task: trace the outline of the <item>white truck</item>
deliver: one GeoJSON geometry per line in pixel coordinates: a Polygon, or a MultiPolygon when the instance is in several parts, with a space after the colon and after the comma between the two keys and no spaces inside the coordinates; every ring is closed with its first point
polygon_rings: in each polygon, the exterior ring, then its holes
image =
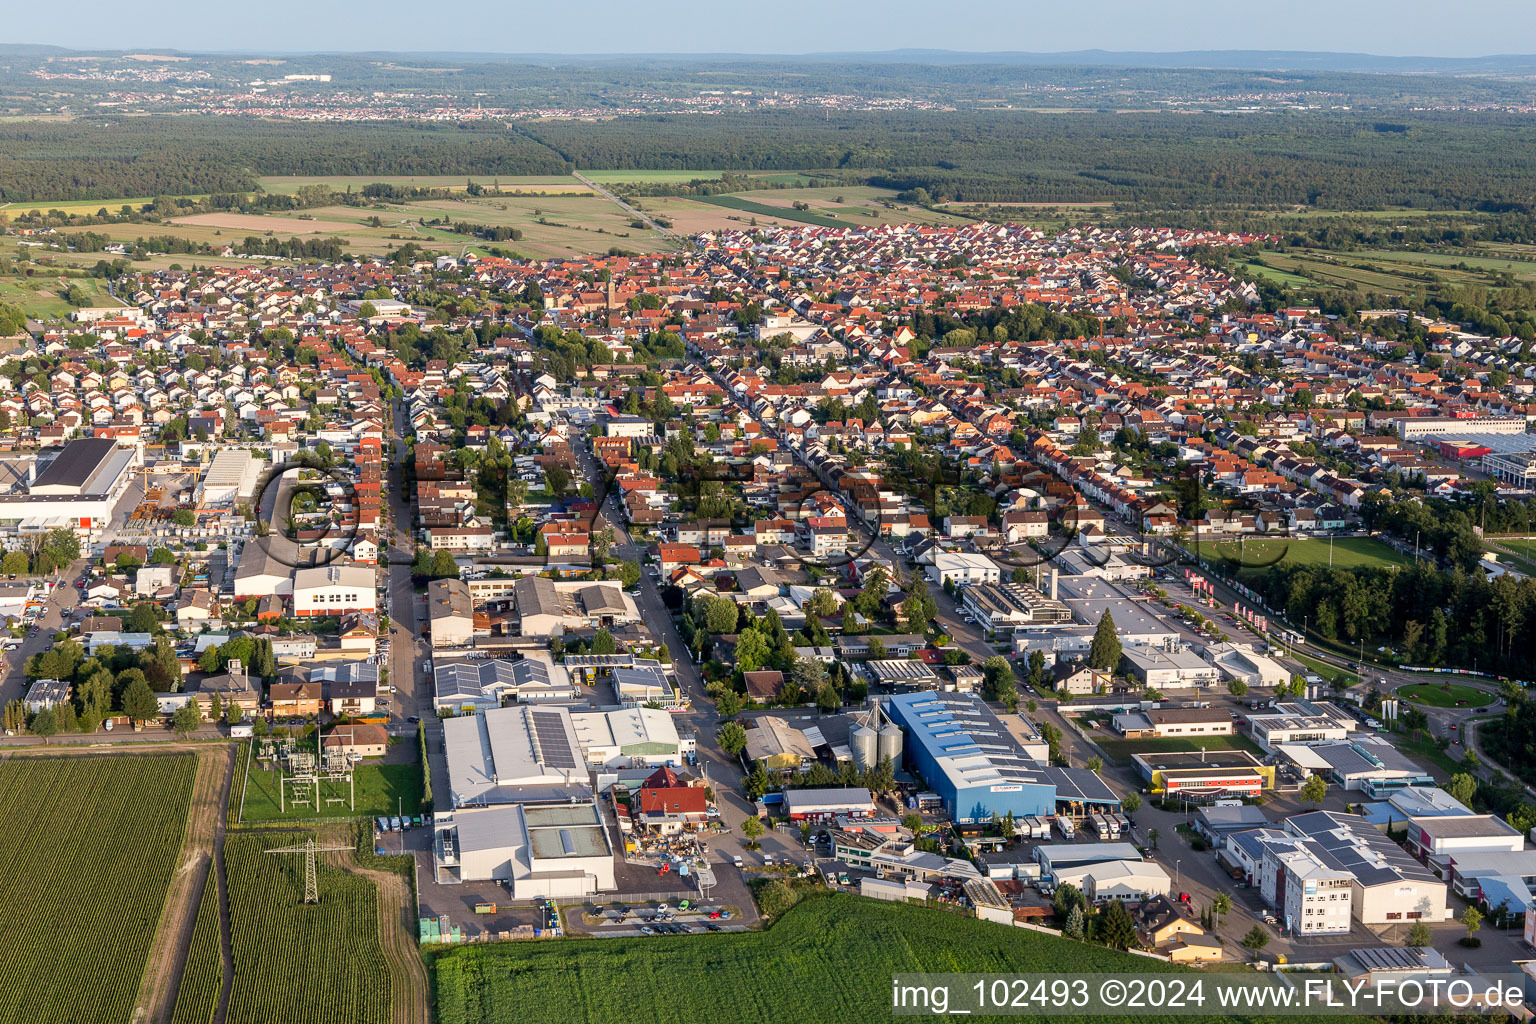
{"type": "Polygon", "coordinates": [[[1063,815],[1058,815],[1055,819],[1055,826],[1065,840],[1071,841],[1075,839],[1076,830],[1071,819],[1063,815]]]}

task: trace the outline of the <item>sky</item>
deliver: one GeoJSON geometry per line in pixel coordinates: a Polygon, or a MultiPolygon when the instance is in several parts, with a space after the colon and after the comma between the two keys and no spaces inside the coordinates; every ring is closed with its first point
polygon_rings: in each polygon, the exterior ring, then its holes
{"type": "Polygon", "coordinates": [[[813,4],[767,4],[728,0],[585,0],[579,4],[496,0],[457,0],[438,6],[407,0],[272,0],[256,5],[200,0],[160,0],[130,17],[120,0],[67,0],[62,4],[15,2],[6,5],[3,41],[95,49],[294,52],[343,51],[547,53],[561,54],[866,52],[908,48],[1048,52],[1088,49],[1163,51],[1218,49],[1296,50],[1455,57],[1536,52],[1536,23],[1527,0],[1287,0],[1281,4],[1236,0],[965,0],[953,3],[910,0],[822,0],[813,4]]]}

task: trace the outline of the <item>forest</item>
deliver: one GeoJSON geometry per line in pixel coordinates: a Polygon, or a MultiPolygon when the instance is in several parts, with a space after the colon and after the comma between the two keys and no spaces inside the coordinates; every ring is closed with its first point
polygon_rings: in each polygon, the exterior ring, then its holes
{"type": "Polygon", "coordinates": [[[1121,208],[1249,209],[1294,206],[1345,211],[1404,205],[1422,209],[1532,212],[1530,182],[1536,170],[1536,126],[1509,114],[1401,112],[1390,123],[1365,113],[1186,114],[1100,113],[1043,114],[1026,111],[815,111],[787,108],[715,115],[666,115],[457,124],[442,122],[313,123],[195,116],[0,124],[0,202],[24,202],[252,191],[260,175],[559,175],[574,169],[811,171],[826,183],[871,184],[901,190],[910,202],[1112,202],[1121,208]]]}

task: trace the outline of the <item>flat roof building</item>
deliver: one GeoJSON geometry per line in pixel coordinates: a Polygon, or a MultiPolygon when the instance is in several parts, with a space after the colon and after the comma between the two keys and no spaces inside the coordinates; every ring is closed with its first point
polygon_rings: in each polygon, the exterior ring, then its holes
{"type": "Polygon", "coordinates": [[[450,791],[454,807],[591,797],[589,773],[567,709],[519,704],[478,714],[444,719],[444,736],[450,791]]]}
{"type": "Polygon", "coordinates": [[[936,793],[953,819],[965,823],[1005,816],[1054,815],[1062,804],[1074,813],[1120,805],[1112,791],[1092,772],[1049,767],[1030,757],[1021,742],[977,695],[960,693],[924,692],[897,695],[882,703],[887,715],[907,732],[906,755],[909,763],[936,793]]]}
{"type": "Polygon", "coordinates": [[[441,882],[505,881],[513,899],[578,898],[617,888],[614,849],[600,810],[589,800],[561,804],[522,804],[454,810],[450,815],[441,815],[434,821],[434,855],[441,882]]]}
{"type": "Polygon", "coordinates": [[[681,764],[696,742],[691,734],[684,740],[679,734],[673,716],[667,711],[653,708],[638,707],[606,712],[577,712],[570,716],[586,763],[595,768],[653,767],[681,764]]]}

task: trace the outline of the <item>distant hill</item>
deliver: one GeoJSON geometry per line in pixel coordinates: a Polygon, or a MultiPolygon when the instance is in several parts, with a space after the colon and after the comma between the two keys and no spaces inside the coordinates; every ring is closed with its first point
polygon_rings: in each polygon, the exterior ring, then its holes
{"type": "MultiPolygon", "coordinates": [[[[746,63],[816,63],[853,60],[866,64],[1001,65],[1052,67],[1097,66],[1160,69],[1229,69],[1251,71],[1274,71],[1517,76],[1536,75],[1536,54],[1497,54],[1475,57],[1390,56],[1347,52],[1249,50],[1134,51],[1083,50],[1054,52],[997,51],[979,52],[930,49],[901,49],[886,51],[843,51],[800,54],[663,54],[532,54],[446,51],[346,52],[346,56],[380,59],[410,58],[420,60],[490,63],[513,60],[527,60],[545,64],[596,63],[642,60],[683,65],[727,60],[746,63]]],[[[22,56],[111,55],[130,51],[76,50],[46,44],[0,44],[0,55],[22,56]]],[[[323,56],[336,51],[284,51],[267,54],[253,51],[187,51],[157,48],[132,52],[201,57],[270,56],[323,56]]]]}

